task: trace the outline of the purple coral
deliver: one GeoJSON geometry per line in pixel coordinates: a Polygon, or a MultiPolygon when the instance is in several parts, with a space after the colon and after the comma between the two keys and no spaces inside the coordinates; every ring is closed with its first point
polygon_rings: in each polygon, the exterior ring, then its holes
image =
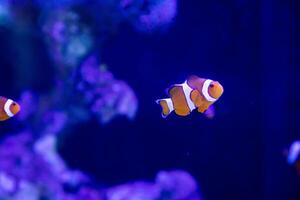
{"type": "Polygon", "coordinates": [[[174,19],[177,13],[177,0],[160,0],[158,1],[151,1],[147,4],[149,4],[149,11],[140,15],[137,20],[134,26],[138,29],[136,30],[145,31],[152,31],[166,26],[170,24],[174,19]]]}
{"type": "Polygon", "coordinates": [[[152,200],[159,199],[160,195],[160,190],[156,185],[152,183],[142,182],[134,182],[136,183],[131,183],[118,186],[112,188],[107,191],[107,196],[106,196],[108,200],[114,200],[135,199],[152,200]]]}
{"type": "Polygon", "coordinates": [[[90,85],[102,85],[106,84],[107,85],[111,84],[114,79],[113,80],[113,75],[108,71],[104,69],[104,67],[101,68],[101,67],[98,61],[95,56],[91,56],[87,58],[83,63],[80,70],[82,81],[90,85]]]}
{"type": "MultiPolygon", "coordinates": [[[[22,191],[28,189],[27,186],[34,187],[33,185],[36,185],[36,187],[44,187],[53,192],[59,190],[59,181],[58,176],[52,173],[47,164],[43,158],[34,153],[31,148],[33,140],[32,135],[29,131],[26,131],[14,136],[9,137],[3,141],[0,147],[0,170],[6,173],[6,177],[10,178],[5,180],[8,181],[15,187],[10,188],[11,190],[15,190],[14,194],[18,196],[23,194],[22,191]]],[[[6,188],[5,188],[7,192],[11,191],[6,188]]]]}
{"type": "Polygon", "coordinates": [[[124,115],[131,119],[135,117],[138,105],[138,102],[134,92],[125,82],[114,79],[113,75],[105,69],[99,65],[96,58],[92,56],[87,59],[83,64],[81,68],[81,77],[82,81],[78,84],[78,88],[83,94],[85,98],[86,104],[91,105],[91,111],[97,116],[101,123],[106,123],[118,115],[124,115]]]}
{"type": "Polygon", "coordinates": [[[6,173],[7,172],[1,172],[0,175],[0,196],[2,192],[3,193],[11,193],[15,191],[16,189],[16,182],[14,178],[6,173]]]}
{"type": "Polygon", "coordinates": [[[124,200],[122,199],[131,200],[135,199],[152,200],[162,199],[177,200],[200,200],[200,197],[198,193],[198,187],[196,182],[192,176],[188,173],[184,171],[178,170],[173,171],[163,171],[159,172],[156,178],[156,182],[145,182],[141,181],[117,186],[107,190],[106,194],[107,200],[124,200]]]}
{"type": "Polygon", "coordinates": [[[43,134],[55,134],[59,133],[65,128],[66,124],[68,121],[68,117],[66,113],[62,111],[49,111],[44,115],[43,122],[45,124],[43,132],[43,134]]]}
{"type": "Polygon", "coordinates": [[[19,100],[18,101],[22,109],[22,113],[21,111],[17,116],[18,119],[22,121],[26,120],[27,119],[34,114],[37,109],[38,105],[37,104],[37,99],[34,94],[30,91],[24,91],[21,95],[19,100]]]}
{"type": "Polygon", "coordinates": [[[14,136],[10,136],[1,143],[0,148],[0,193],[2,197],[8,196],[13,194],[13,199],[38,199],[42,196],[46,195],[50,195],[51,199],[61,199],[60,196],[66,195],[63,186],[64,183],[75,185],[89,181],[85,175],[80,172],[69,170],[63,161],[57,153],[55,149],[55,143],[56,139],[53,135],[49,135],[42,138],[35,143],[32,137],[32,133],[25,131],[14,136]]]}
{"type": "Polygon", "coordinates": [[[44,31],[48,37],[48,43],[51,55],[60,67],[60,65],[71,67],[76,67],[80,61],[90,50],[92,46],[92,39],[90,31],[87,26],[80,22],[80,16],[76,13],[72,11],[66,10],[59,10],[50,14],[44,26],[44,31]]]}
{"type": "Polygon", "coordinates": [[[156,183],[158,184],[162,191],[163,191],[170,194],[170,199],[174,200],[187,199],[193,199],[198,196],[198,187],[196,182],[194,178],[188,173],[184,171],[178,170],[174,170],[176,171],[169,171],[171,172],[163,171],[159,172],[156,178],[156,183]]]}

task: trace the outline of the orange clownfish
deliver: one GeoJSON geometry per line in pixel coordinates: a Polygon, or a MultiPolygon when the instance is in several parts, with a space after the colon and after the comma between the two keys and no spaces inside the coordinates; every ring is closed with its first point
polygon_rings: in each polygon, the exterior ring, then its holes
{"type": "Polygon", "coordinates": [[[20,105],[12,100],[10,99],[5,98],[0,96],[0,121],[4,121],[12,117],[17,114],[20,110],[20,105]]]}
{"type": "Polygon", "coordinates": [[[178,116],[186,116],[190,114],[195,108],[199,112],[204,113],[214,102],[218,100],[223,93],[223,89],[222,85],[218,82],[213,80],[200,78],[196,76],[191,76],[182,84],[177,84],[173,85],[169,88],[167,92],[170,98],[162,99],[157,100],[156,103],[161,105],[162,109],[162,115],[165,119],[173,110],[178,116]]]}

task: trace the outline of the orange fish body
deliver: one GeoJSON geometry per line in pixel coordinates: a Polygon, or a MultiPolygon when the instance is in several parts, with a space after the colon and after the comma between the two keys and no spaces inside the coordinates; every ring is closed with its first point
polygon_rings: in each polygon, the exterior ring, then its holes
{"type": "Polygon", "coordinates": [[[12,117],[17,114],[20,110],[20,106],[19,104],[15,102],[10,99],[5,98],[0,96],[0,121],[4,121],[12,117]]]}
{"type": "Polygon", "coordinates": [[[203,113],[223,94],[223,89],[222,85],[218,82],[207,79],[200,78],[196,76],[191,76],[182,84],[176,84],[170,87],[168,91],[170,98],[162,99],[157,100],[156,102],[161,105],[162,109],[162,116],[166,117],[173,111],[180,116],[187,116],[195,109],[199,110],[197,111],[203,113]]]}

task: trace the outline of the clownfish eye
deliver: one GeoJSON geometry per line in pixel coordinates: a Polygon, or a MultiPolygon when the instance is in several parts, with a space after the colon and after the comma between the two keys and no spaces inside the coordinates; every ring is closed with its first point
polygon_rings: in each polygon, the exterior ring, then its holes
{"type": "Polygon", "coordinates": [[[16,106],[16,103],[14,102],[11,104],[14,106],[16,106]]]}
{"type": "Polygon", "coordinates": [[[210,84],[209,87],[212,88],[214,87],[214,84],[210,84]]]}

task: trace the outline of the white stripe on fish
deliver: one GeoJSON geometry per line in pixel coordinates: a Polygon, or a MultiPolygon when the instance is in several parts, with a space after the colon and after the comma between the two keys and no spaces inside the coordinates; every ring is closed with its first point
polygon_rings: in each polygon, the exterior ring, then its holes
{"type": "Polygon", "coordinates": [[[182,87],[184,92],[187,103],[189,108],[191,112],[195,109],[197,108],[195,106],[191,99],[191,93],[193,90],[187,83],[187,81],[186,81],[182,84],[181,85],[182,87]]]}
{"type": "Polygon", "coordinates": [[[13,117],[15,115],[11,112],[10,107],[13,103],[14,102],[10,99],[8,99],[5,104],[4,106],[4,110],[5,112],[9,117],[13,117]]]}
{"type": "Polygon", "coordinates": [[[202,89],[202,93],[204,97],[205,97],[207,101],[214,102],[218,99],[216,99],[210,96],[208,91],[209,89],[210,84],[213,82],[212,80],[208,79],[204,82],[202,89]]]}

